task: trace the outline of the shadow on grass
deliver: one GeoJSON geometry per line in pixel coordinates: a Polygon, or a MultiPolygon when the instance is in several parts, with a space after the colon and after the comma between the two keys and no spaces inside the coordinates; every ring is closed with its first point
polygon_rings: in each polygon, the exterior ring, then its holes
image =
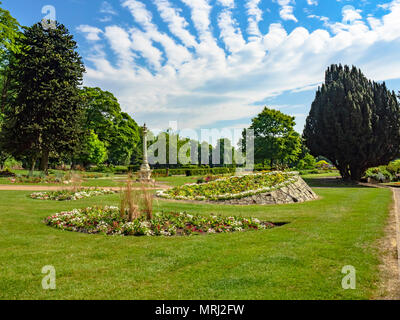
{"type": "Polygon", "coordinates": [[[324,178],[303,178],[306,183],[311,187],[318,188],[374,188],[373,186],[363,185],[365,184],[360,184],[356,182],[350,182],[344,181],[340,178],[336,177],[326,177],[324,178]]]}

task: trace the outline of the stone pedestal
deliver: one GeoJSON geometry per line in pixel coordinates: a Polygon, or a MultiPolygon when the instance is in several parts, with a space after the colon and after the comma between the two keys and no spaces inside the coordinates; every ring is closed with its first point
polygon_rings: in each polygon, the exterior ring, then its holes
{"type": "Polygon", "coordinates": [[[152,178],[151,180],[151,175],[152,171],[151,170],[148,162],[147,147],[147,136],[148,130],[146,126],[146,124],[144,124],[143,131],[143,163],[140,168],[138,181],[142,183],[151,184],[155,182],[152,178]]]}

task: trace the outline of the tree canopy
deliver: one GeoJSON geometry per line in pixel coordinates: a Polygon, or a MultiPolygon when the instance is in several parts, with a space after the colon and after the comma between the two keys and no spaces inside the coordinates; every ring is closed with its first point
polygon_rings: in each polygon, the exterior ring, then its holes
{"type": "MultiPolygon", "coordinates": [[[[275,162],[277,164],[286,164],[295,161],[301,151],[301,139],[299,134],[294,130],[295,122],[295,118],[291,116],[282,113],[282,112],[265,107],[261,113],[256,118],[252,119],[252,123],[249,129],[254,130],[254,158],[256,163],[264,163],[268,160],[272,166],[275,162]]],[[[243,133],[243,141],[245,141],[246,129],[243,133]]]]}
{"type": "Polygon", "coordinates": [[[368,80],[358,68],[338,65],[332,65],[326,72],[324,84],[318,90],[305,126],[304,135],[308,148],[314,156],[323,156],[329,159],[339,170],[344,179],[360,180],[368,168],[386,164],[398,156],[400,144],[400,113],[399,104],[395,94],[387,89],[385,83],[378,83],[368,80]]]}
{"type": "Polygon", "coordinates": [[[137,147],[141,139],[140,129],[136,122],[126,113],[122,111],[117,99],[112,93],[97,88],[84,87],[80,93],[85,114],[84,117],[83,126],[86,131],[91,130],[98,136],[99,140],[103,142],[107,150],[109,163],[114,165],[119,164],[125,165],[129,163],[134,153],[138,150],[137,147]]]}
{"type": "Polygon", "coordinates": [[[80,122],[82,115],[82,107],[79,97],[79,86],[82,80],[82,75],[85,70],[80,57],[76,51],[77,45],[63,24],[56,23],[56,28],[43,29],[41,22],[30,27],[24,27],[24,37],[20,39],[22,51],[15,54],[15,58],[10,66],[17,86],[15,90],[16,96],[13,106],[6,113],[6,123],[3,129],[5,145],[9,152],[17,156],[28,153],[35,157],[41,155],[42,170],[47,172],[50,153],[69,153],[73,151],[79,141],[80,129],[80,122]]]}

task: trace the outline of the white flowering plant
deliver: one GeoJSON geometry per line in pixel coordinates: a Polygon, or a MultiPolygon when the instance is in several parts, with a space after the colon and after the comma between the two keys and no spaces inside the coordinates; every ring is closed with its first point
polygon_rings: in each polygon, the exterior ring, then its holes
{"type": "Polygon", "coordinates": [[[92,207],[84,209],[75,209],[71,211],[58,213],[45,219],[45,223],[50,226],[63,230],[93,234],[99,234],[129,236],[182,236],[236,232],[240,232],[252,230],[263,230],[275,227],[273,223],[267,222],[263,222],[255,218],[212,216],[191,215],[187,213],[167,212],[163,212],[154,214],[153,219],[148,220],[144,215],[130,222],[127,219],[125,214],[121,214],[121,210],[117,207],[105,206],[107,207],[92,207]]]}
{"type": "Polygon", "coordinates": [[[40,192],[32,193],[30,196],[31,199],[40,200],[69,201],[73,201],[85,198],[102,195],[113,194],[119,192],[110,189],[88,188],[82,188],[75,190],[64,190],[45,192],[40,192]]]}
{"type": "Polygon", "coordinates": [[[269,192],[286,186],[297,181],[298,179],[298,172],[284,172],[276,171],[274,172],[262,173],[224,178],[206,183],[198,184],[189,184],[177,187],[167,190],[160,190],[155,194],[159,197],[168,199],[183,200],[210,201],[219,201],[244,198],[262,193],[269,192]]]}

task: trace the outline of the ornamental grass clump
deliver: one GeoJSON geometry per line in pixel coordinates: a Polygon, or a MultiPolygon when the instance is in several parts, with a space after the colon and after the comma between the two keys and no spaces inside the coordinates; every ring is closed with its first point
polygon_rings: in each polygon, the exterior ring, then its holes
{"type": "Polygon", "coordinates": [[[121,192],[120,208],[120,212],[122,217],[127,216],[128,221],[132,221],[144,215],[149,220],[153,218],[153,206],[154,196],[151,190],[148,189],[146,185],[142,183],[140,190],[135,190],[132,186],[132,175],[128,174],[128,179],[125,186],[121,192]]]}
{"type": "Polygon", "coordinates": [[[126,216],[128,221],[132,221],[135,219],[139,218],[140,214],[139,205],[139,197],[138,193],[133,190],[132,185],[131,174],[129,174],[127,182],[125,187],[121,193],[120,208],[120,212],[122,217],[126,216]]]}

